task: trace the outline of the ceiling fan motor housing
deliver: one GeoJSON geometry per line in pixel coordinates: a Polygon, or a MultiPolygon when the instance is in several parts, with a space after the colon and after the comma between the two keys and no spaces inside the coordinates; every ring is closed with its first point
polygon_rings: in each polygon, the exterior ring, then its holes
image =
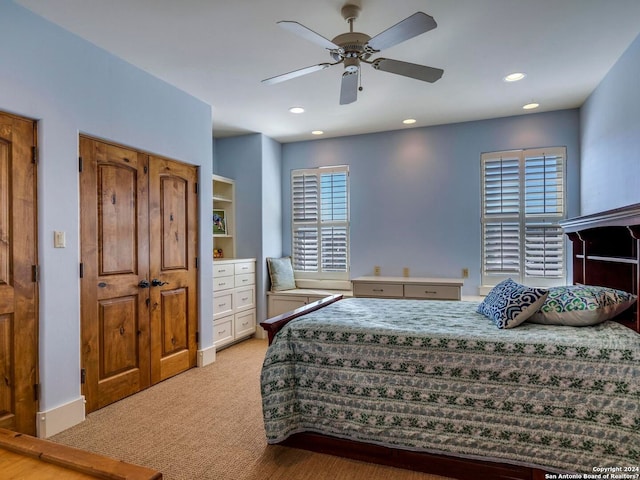
{"type": "Polygon", "coordinates": [[[357,32],[348,32],[337,36],[331,41],[340,47],[340,50],[331,52],[331,56],[337,61],[350,58],[364,59],[365,60],[369,58],[374,51],[366,47],[367,42],[372,38],[369,35],[357,32]]]}

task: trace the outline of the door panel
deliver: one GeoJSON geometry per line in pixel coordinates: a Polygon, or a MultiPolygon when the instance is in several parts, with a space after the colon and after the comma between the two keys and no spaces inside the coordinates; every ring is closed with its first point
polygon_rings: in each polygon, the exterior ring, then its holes
{"type": "Polygon", "coordinates": [[[81,311],[82,363],[86,373],[83,391],[90,412],[150,386],[149,361],[149,321],[148,310],[149,288],[139,286],[148,279],[148,156],[126,149],[81,136],[80,145],[83,168],[80,178],[81,202],[81,260],[83,267],[81,283],[81,311]]]}
{"type": "Polygon", "coordinates": [[[35,431],[37,400],[34,390],[38,382],[37,363],[38,334],[37,325],[37,284],[34,277],[33,270],[37,264],[36,194],[36,164],[32,162],[32,150],[35,146],[36,135],[35,122],[0,112],[0,426],[33,435],[35,431]]]}
{"type": "Polygon", "coordinates": [[[195,267],[197,252],[197,196],[195,186],[198,168],[158,157],[150,157],[149,193],[150,221],[150,277],[159,284],[151,287],[151,318],[152,330],[151,377],[155,383],[196,365],[197,293],[197,271],[195,267]]]}
{"type": "Polygon", "coordinates": [[[100,275],[125,274],[134,274],[138,271],[137,256],[137,223],[136,219],[137,189],[137,170],[133,170],[129,165],[98,164],[98,169],[99,255],[100,275]]]}

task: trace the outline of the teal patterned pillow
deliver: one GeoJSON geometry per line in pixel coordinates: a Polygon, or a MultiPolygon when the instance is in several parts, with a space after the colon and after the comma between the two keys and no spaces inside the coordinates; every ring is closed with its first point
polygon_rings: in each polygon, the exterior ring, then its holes
{"type": "Polygon", "coordinates": [[[516,327],[522,323],[538,310],[547,297],[547,290],[545,289],[528,287],[517,283],[511,279],[507,279],[497,285],[492,289],[479,306],[477,311],[491,319],[499,329],[510,328],[516,327]]]}
{"type": "Polygon", "coordinates": [[[605,287],[585,285],[569,285],[571,286],[550,287],[548,297],[539,310],[527,321],[535,323],[554,325],[583,326],[594,325],[614,317],[628,308],[636,301],[636,296],[627,292],[605,287]]]}
{"type": "Polygon", "coordinates": [[[294,289],[296,288],[295,279],[291,259],[291,257],[275,258],[267,257],[267,262],[271,283],[271,291],[278,291],[294,289]]]}

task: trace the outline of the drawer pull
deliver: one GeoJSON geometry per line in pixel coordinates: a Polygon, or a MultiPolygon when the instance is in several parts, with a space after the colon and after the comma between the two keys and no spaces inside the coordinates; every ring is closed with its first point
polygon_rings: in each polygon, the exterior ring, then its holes
{"type": "Polygon", "coordinates": [[[246,266],[241,267],[242,270],[246,270],[249,268],[246,266]]]}
{"type": "Polygon", "coordinates": [[[248,297],[244,297],[240,300],[245,301],[249,300],[248,299],[248,297]]]}
{"type": "Polygon", "coordinates": [[[217,305],[219,309],[220,308],[225,307],[226,305],[226,303],[222,303],[217,305]]]}
{"type": "Polygon", "coordinates": [[[221,286],[225,286],[226,284],[226,282],[222,282],[217,285],[221,286]]]}
{"type": "Polygon", "coordinates": [[[423,293],[428,294],[436,294],[439,292],[435,291],[431,291],[425,290],[425,292],[423,293]]]}
{"type": "Polygon", "coordinates": [[[226,333],[226,329],[224,330],[222,330],[217,333],[222,334],[226,333]]]}
{"type": "Polygon", "coordinates": [[[371,289],[375,292],[382,292],[385,290],[381,289],[371,289]]]}

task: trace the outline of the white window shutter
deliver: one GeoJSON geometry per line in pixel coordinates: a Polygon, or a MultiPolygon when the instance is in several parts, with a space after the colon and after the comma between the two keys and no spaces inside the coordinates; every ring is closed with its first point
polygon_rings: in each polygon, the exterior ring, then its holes
{"type": "Polygon", "coordinates": [[[565,173],[566,148],[561,147],[489,153],[482,155],[482,219],[482,281],[484,285],[492,285],[509,276],[520,282],[545,286],[562,283],[565,275],[565,243],[562,229],[558,223],[565,215],[566,208],[565,173]]]}
{"type": "Polygon", "coordinates": [[[292,257],[294,270],[317,278],[340,279],[348,279],[349,263],[349,205],[348,166],[314,169],[296,170],[292,171],[292,257]]]}

